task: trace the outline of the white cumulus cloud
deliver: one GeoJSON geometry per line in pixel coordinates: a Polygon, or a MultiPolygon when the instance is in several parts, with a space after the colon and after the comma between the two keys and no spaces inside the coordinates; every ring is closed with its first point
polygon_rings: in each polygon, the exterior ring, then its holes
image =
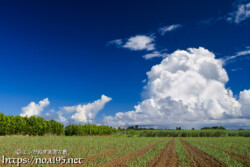
{"type": "Polygon", "coordinates": [[[243,90],[245,91],[241,91],[240,94],[239,102],[241,103],[242,107],[241,109],[243,117],[245,117],[250,118],[250,90],[243,90]]]}
{"type": "Polygon", "coordinates": [[[234,97],[232,91],[224,86],[229,80],[227,73],[222,65],[224,63],[220,60],[215,58],[214,54],[208,50],[201,47],[199,48],[189,48],[187,51],[183,50],[178,50],[173,53],[168,55],[160,64],[153,66],[149,72],[147,72],[148,82],[145,88],[144,92],[147,96],[147,98],[134,107],[134,111],[123,112],[119,112],[112,116],[105,116],[104,119],[105,124],[113,126],[140,125],[168,125],[170,126],[176,124],[195,125],[209,123],[237,123],[239,119],[250,113],[246,109],[249,108],[249,91],[241,92],[240,99],[239,101],[234,97]]]}
{"type": "Polygon", "coordinates": [[[183,26],[180,24],[175,24],[173,25],[166,26],[159,28],[159,31],[161,35],[165,35],[166,32],[169,32],[181,27],[183,26]]]}
{"type": "MultiPolygon", "coordinates": [[[[97,100],[92,103],[90,103],[82,105],[71,106],[67,107],[63,107],[64,110],[68,112],[75,112],[71,117],[71,119],[77,123],[92,123],[95,118],[96,114],[101,110],[104,108],[105,104],[112,100],[113,99],[104,95],[103,96],[102,94],[101,99],[97,100]]],[[[62,118],[62,113],[61,116],[62,118]]]]}
{"type": "Polygon", "coordinates": [[[27,117],[34,116],[39,116],[42,111],[43,111],[45,107],[47,107],[50,103],[48,98],[46,98],[42,100],[37,104],[34,102],[29,103],[27,106],[22,108],[22,113],[20,115],[24,117],[25,116],[29,116],[27,117]]]}

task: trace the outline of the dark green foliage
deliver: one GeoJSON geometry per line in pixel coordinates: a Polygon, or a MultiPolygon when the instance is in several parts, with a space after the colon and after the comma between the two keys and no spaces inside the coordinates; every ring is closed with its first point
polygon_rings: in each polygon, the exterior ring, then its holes
{"type": "Polygon", "coordinates": [[[7,120],[6,116],[2,113],[0,113],[0,135],[6,135],[7,131],[7,120]]]}
{"type": "Polygon", "coordinates": [[[176,130],[181,130],[181,127],[176,127],[176,130]]]}
{"type": "Polygon", "coordinates": [[[32,116],[28,118],[29,117],[14,116],[6,116],[2,113],[0,113],[0,135],[11,135],[15,134],[30,135],[37,135],[41,136],[46,134],[47,133],[51,134],[62,135],[64,132],[64,125],[58,122],[53,120],[47,121],[42,118],[43,117],[38,117],[32,116]]]}
{"type": "Polygon", "coordinates": [[[136,130],[139,129],[139,125],[135,125],[135,128],[136,130]]]}
{"type": "Polygon", "coordinates": [[[50,120],[46,122],[47,126],[46,133],[59,135],[64,134],[64,125],[54,120],[50,120]]]}
{"type": "MultiPolygon", "coordinates": [[[[139,127],[139,125],[134,125],[136,126],[129,126],[126,128],[124,129],[131,130],[135,130],[133,129],[138,130],[147,130],[148,128],[139,127]]],[[[119,127],[118,130],[122,130],[123,129],[119,127]]],[[[149,128],[150,130],[154,130],[154,128],[149,128]]]]}
{"type": "Polygon", "coordinates": [[[131,129],[135,129],[135,127],[134,126],[130,126],[126,128],[128,129],[127,130],[131,129]]]}
{"type": "Polygon", "coordinates": [[[200,129],[202,130],[226,130],[226,128],[222,126],[214,126],[212,127],[204,127],[200,129]]]}
{"type": "Polygon", "coordinates": [[[91,124],[86,124],[84,125],[69,125],[65,127],[65,135],[69,136],[76,135],[108,135],[112,134],[117,131],[116,129],[106,126],[98,126],[91,124]]]}

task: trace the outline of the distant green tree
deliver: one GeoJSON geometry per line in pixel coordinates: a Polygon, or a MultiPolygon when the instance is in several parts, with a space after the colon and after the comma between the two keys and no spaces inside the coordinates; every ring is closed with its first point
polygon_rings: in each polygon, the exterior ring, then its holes
{"type": "Polygon", "coordinates": [[[15,130],[16,126],[15,121],[13,116],[8,115],[6,118],[7,124],[6,129],[7,127],[6,131],[7,129],[7,135],[15,134],[15,130]]]}
{"type": "Polygon", "coordinates": [[[176,127],[176,130],[181,130],[181,127],[176,127]]]}
{"type": "Polygon", "coordinates": [[[45,134],[46,132],[47,124],[45,120],[43,120],[45,119],[41,117],[37,117],[37,121],[38,125],[37,123],[38,131],[38,135],[41,136],[45,134]]]}
{"type": "Polygon", "coordinates": [[[135,129],[138,130],[139,129],[139,125],[135,125],[135,129]]]}
{"type": "Polygon", "coordinates": [[[2,113],[0,113],[0,135],[6,135],[7,131],[7,123],[6,116],[2,113]]]}
{"type": "Polygon", "coordinates": [[[17,116],[13,118],[16,120],[14,120],[16,124],[14,125],[16,125],[15,130],[15,134],[23,134],[23,130],[26,124],[25,124],[24,120],[21,116],[17,115],[17,116]]]}
{"type": "Polygon", "coordinates": [[[127,127],[127,129],[135,129],[135,127],[134,126],[131,126],[127,127]]]}

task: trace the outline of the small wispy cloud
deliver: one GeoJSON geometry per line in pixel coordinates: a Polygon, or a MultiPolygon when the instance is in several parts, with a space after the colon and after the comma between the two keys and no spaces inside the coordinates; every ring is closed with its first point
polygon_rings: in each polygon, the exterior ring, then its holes
{"type": "MultiPolygon", "coordinates": [[[[114,45],[119,48],[125,48],[134,51],[139,51],[143,50],[150,51],[157,49],[155,47],[155,41],[156,37],[155,34],[150,34],[152,35],[138,35],[132,36],[126,39],[116,39],[108,42],[107,45],[114,45]]],[[[175,24],[173,25],[165,26],[158,29],[159,33],[163,36],[165,33],[176,30],[178,28],[182,27],[182,25],[180,24],[175,24]]],[[[163,56],[160,52],[156,51],[155,52],[147,54],[143,56],[145,59],[149,59],[155,57],[163,57],[163,56]]]]}
{"type": "Polygon", "coordinates": [[[236,10],[230,13],[228,17],[227,16],[227,21],[232,22],[236,24],[238,24],[243,21],[249,18],[250,18],[250,1],[249,3],[243,4],[237,4],[236,6],[236,10]]]}
{"type": "Polygon", "coordinates": [[[138,35],[131,37],[127,40],[127,42],[121,47],[126,48],[134,51],[143,50],[148,50],[148,51],[156,49],[155,48],[155,43],[154,45],[155,38],[154,36],[138,35]]]}
{"type": "Polygon", "coordinates": [[[250,55],[250,48],[247,47],[247,50],[236,52],[236,54],[232,56],[229,56],[224,59],[225,62],[227,62],[233,59],[243,56],[250,55]]]}
{"type": "Polygon", "coordinates": [[[247,2],[243,3],[243,1],[237,1],[237,0],[232,4],[233,8],[232,12],[230,12],[222,16],[217,17],[213,17],[205,19],[202,20],[197,23],[202,24],[206,24],[208,25],[213,24],[220,21],[225,21],[236,24],[239,24],[245,20],[249,19],[250,17],[250,2],[247,2]]]}
{"type": "Polygon", "coordinates": [[[166,26],[159,28],[159,32],[161,35],[165,35],[166,32],[169,32],[181,27],[183,26],[180,24],[175,24],[173,25],[166,26]]]}
{"type": "Polygon", "coordinates": [[[234,68],[230,69],[230,71],[235,72],[242,70],[244,68],[234,68]]]}
{"type": "Polygon", "coordinates": [[[168,54],[166,53],[162,53],[158,51],[153,51],[155,52],[149,53],[147,54],[142,57],[146,59],[146,60],[158,57],[164,58],[168,56],[168,54]]]}
{"type": "Polygon", "coordinates": [[[112,45],[121,46],[123,43],[122,39],[117,39],[110,41],[106,44],[108,45],[112,45]]]}

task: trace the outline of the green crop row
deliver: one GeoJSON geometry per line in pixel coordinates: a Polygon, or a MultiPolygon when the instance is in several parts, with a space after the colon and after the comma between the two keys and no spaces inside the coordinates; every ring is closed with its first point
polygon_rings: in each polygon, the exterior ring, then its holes
{"type": "Polygon", "coordinates": [[[108,135],[112,134],[117,131],[115,128],[107,127],[109,126],[98,126],[91,124],[87,124],[83,125],[69,125],[65,127],[65,134],[66,136],[79,135],[108,135]]]}
{"type": "Polygon", "coordinates": [[[178,137],[176,140],[176,151],[179,158],[180,164],[180,166],[185,167],[190,167],[189,159],[184,148],[179,139],[178,137]]]}
{"type": "Polygon", "coordinates": [[[151,137],[220,137],[237,136],[250,137],[250,130],[236,130],[232,131],[224,130],[130,130],[123,133],[127,134],[129,136],[151,137]]]}
{"type": "Polygon", "coordinates": [[[134,158],[134,160],[130,161],[129,161],[125,164],[130,167],[146,167],[148,163],[156,157],[161,149],[163,149],[166,144],[172,139],[170,138],[166,138],[165,137],[164,142],[163,142],[157,145],[153,148],[145,152],[143,156],[140,155],[134,158]]]}

